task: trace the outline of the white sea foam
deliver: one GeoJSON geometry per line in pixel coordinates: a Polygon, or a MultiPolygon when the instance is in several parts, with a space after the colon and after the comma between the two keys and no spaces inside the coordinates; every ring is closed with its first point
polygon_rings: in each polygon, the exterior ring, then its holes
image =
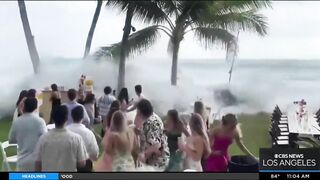
{"type": "MultiPolygon", "coordinates": [[[[131,97],[135,97],[133,88],[135,84],[142,84],[144,88],[144,93],[153,103],[158,113],[163,114],[170,108],[177,108],[181,111],[190,110],[192,103],[199,98],[203,100],[216,111],[222,107],[221,113],[231,112],[238,113],[244,112],[251,113],[262,111],[271,111],[275,104],[279,104],[284,110],[289,102],[303,98],[315,108],[319,108],[320,96],[318,92],[320,85],[320,74],[318,70],[320,65],[317,61],[287,61],[241,60],[236,64],[231,83],[230,85],[227,84],[228,76],[228,67],[224,60],[185,60],[181,59],[179,63],[179,84],[176,88],[170,85],[170,59],[142,59],[136,58],[133,60],[128,60],[126,76],[127,78],[127,85],[131,97]],[[222,89],[229,89],[232,95],[236,98],[237,104],[225,107],[214,98],[214,92],[222,89]]],[[[95,81],[95,91],[97,95],[100,95],[104,86],[109,85],[116,88],[117,73],[118,69],[117,62],[111,61],[99,61],[75,59],[57,58],[42,58],[41,73],[37,75],[32,74],[30,63],[28,58],[24,63],[14,64],[15,63],[5,64],[0,67],[0,86],[1,90],[0,97],[1,101],[0,106],[0,117],[9,114],[13,111],[14,104],[21,89],[35,88],[40,89],[47,87],[52,83],[65,86],[65,88],[77,87],[77,81],[81,74],[85,74],[95,81]]]]}

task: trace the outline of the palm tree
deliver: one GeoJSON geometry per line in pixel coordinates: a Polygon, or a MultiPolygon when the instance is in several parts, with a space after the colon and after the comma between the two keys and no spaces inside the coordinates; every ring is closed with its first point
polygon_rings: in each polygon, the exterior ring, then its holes
{"type": "MultiPolygon", "coordinates": [[[[115,0],[113,1],[108,1],[106,6],[119,8],[122,12],[126,12],[125,24],[123,30],[122,41],[111,46],[103,49],[109,51],[118,52],[113,54],[119,54],[119,61],[118,84],[117,88],[120,89],[125,87],[125,77],[126,57],[135,50],[142,49],[142,45],[147,49],[148,40],[151,40],[152,35],[148,34],[147,39],[143,39],[140,32],[136,33],[141,37],[134,42],[135,38],[130,37],[131,30],[135,32],[135,28],[132,25],[132,20],[134,16],[139,19],[145,22],[149,22],[158,23],[162,22],[167,16],[158,7],[156,2],[150,1],[127,1],[115,0]]],[[[149,29],[146,29],[142,32],[145,32],[149,29]]]]}
{"type": "MultiPolygon", "coordinates": [[[[156,3],[156,7],[154,8],[152,13],[155,14],[154,19],[159,18],[159,20],[154,20],[152,21],[155,25],[147,27],[130,35],[126,47],[127,55],[134,52],[141,52],[147,49],[153,44],[155,43],[160,31],[168,35],[170,39],[168,49],[172,56],[171,79],[171,85],[177,85],[178,56],[181,42],[183,41],[185,35],[190,32],[194,32],[196,39],[207,49],[218,43],[226,47],[232,44],[236,39],[233,34],[239,30],[256,32],[260,35],[266,35],[267,24],[263,15],[257,13],[259,9],[270,6],[270,1],[257,1],[253,0],[231,1],[184,1],[180,0],[164,1],[158,0],[156,1],[143,1],[147,4],[156,3]]],[[[106,49],[116,52],[119,47],[119,42],[106,49]]]]}
{"type": "Polygon", "coordinates": [[[91,25],[90,29],[88,34],[86,43],[85,48],[83,59],[85,59],[90,52],[91,45],[95,29],[97,22],[98,21],[101,10],[101,9],[103,2],[102,0],[97,0],[97,4],[96,8],[91,25]]]}
{"type": "Polygon", "coordinates": [[[131,24],[134,10],[133,3],[129,3],[127,9],[125,23],[123,31],[122,41],[120,50],[120,60],[118,78],[118,85],[117,89],[119,90],[124,87],[125,87],[125,71],[126,57],[125,55],[128,44],[128,40],[132,27],[132,25],[131,24]]]}
{"type": "Polygon", "coordinates": [[[18,0],[18,4],[20,12],[20,16],[22,21],[24,31],[26,39],[30,57],[33,65],[33,69],[35,74],[37,74],[39,71],[40,60],[36,47],[34,39],[34,37],[32,34],[29,23],[27,13],[25,4],[24,0],[18,0]]]}
{"type": "Polygon", "coordinates": [[[251,1],[245,0],[243,1],[179,1],[174,3],[169,1],[161,3],[165,10],[171,14],[174,20],[167,19],[168,28],[165,28],[165,33],[169,35],[170,39],[169,45],[169,49],[172,53],[171,82],[172,85],[177,85],[178,55],[181,43],[186,33],[193,32],[197,39],[207,48],[212,47],[212,44],[219,43],[228,47],[235,39],[233,33],[240,29],[246,31],[251,31],[256,32],[260,35],[265,35],[267,27],[264,16],[257,14],[257,10],[262,7],[266,7],[270,5],[269,1],[251,1]]]}

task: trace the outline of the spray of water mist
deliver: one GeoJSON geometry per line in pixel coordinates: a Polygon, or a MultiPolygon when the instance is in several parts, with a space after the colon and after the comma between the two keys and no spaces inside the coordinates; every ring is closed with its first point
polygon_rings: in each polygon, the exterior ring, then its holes
{"type": "MultiPolygon", "coordinates": [[[[24,89],[34,88],[38,90],[48,87],[53,83],[63,86],[65,89],[77,87],[78,80],[81,74],[86,74],[88,78],[94,80],[94,91],[99,97],[103,92],[103,88],[107,85],[116,88],[118,68],[117,62],[113,61],[107,61],[103,60],[99,61],[89,60],[84,61],[80,59],[58,58],[50,58],[46,59],[42,59],[41,72],[36,75],[29,72],[23,68],[25,66],[16,66],[14,72],[8,72],[3,76],[1,80],[6,80],[7,83],[2,84],[0,88],[6,90],[1,95],[2,102],[0,108],[0,116],[11,115],[14,109],[14,105],[20,91],[24,89]],[[18,76],[12,77],[19,72],[18,76]]],[[[171,86],[169,80],[169,69],[170,63],[166,62],[164,67],[168,66],[168,68],[157,68],[157,63],[165,63],[156,61],[148,60],[149,62],[142,60],[132,60],[127,62],[126,83],[131,97],[135,98],[134,89],[134,85],[139,84],[143,86],[145,96],[147,96],[153,103],[157,112],[162,115],[165,114],[168,109],[174,108],[178,108],[181,112],[191,108],[191,103],[199,97],[203,99],[212,99],[212,96],[208,90],[196,88],[192,82],[188,82],[186,79],[183,84],[183,78],[181,78],[181,84],[176,87],[171,86]]]]}
{"type": "MultiPolygon", "coordinates": [[[[181,112],[190,111],[194,101],[201,99],[216,112],[220,109],[222,115],[225,113],[254,113],[262,111],[270,112],[277,103],[284,111],[288,103],[304,98],[315,109],[319,107],[320,94],[315,91],[320,83],[317,68],[313,71],[306,73],[296,73],[296,68],[292,66],[287,66],[288,62],[277,61],[276,63],[257,61],[239,61],[235,69],[232,83],[228,86],[228,67],[223,60],[181,60],[179,65],[178,80],[178,86],[170,86],[170,75],[171,63],[169,59],[157,59],[137,58],[128,61],[126,67],[126,85],[129,91],[130,98],[135,98],[134,85],[139,84],[143,85],[143,92],[146,97],[151,100],[157,112],[161,115],[165,114],[169,109],[173,108],[177,109],[181,112]],[[219,99],[215,95],[221,93],[222,89],[229,92],[219,99]],[[231,98],[232,101],[226,104],[225,101],[231,98]]],[[[35,88],[39,90],[50,86],[51,83],[56,83],[60,86],[64,86],[65,89],[77,87],[79,78],[81,74],[86,74],[90,79],[94,80],[94,91],[98,97],[103,93],[103,87],[108,85],[116,88],[118,69],[118,64],[114,61],[100,61],[64,58],[42,58],[41,70],[40,74],[34,75],[29,68],[30,64],[26,59],[25,64],[5,64],[1,67],[0,86],[1,90],[0,97],[1,101],[0,106],[0,117],[13,114],[14,109],[14,105],[20,91],[23,89],[35,88]]],[[[302,63],[310,69],[308,63],[302,63]]],[[[316,66],[311,61],[310,67],[316,66]]],[[[302,66],[297,63],[297,66],[302,66]]]]}

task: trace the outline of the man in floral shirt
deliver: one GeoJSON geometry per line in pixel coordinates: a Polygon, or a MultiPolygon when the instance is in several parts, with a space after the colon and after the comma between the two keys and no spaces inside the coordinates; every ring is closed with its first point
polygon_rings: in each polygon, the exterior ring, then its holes
{"type": "Polygon", "coordinates": [[[160,117],[153,112],[153,108],[150,102],[146,99],[142,99],[137,105],[137,113],[135,123],[136,127],[136,131],[140,140],[140,149],[139,160],[151,166],[160,170],[164,170],[168,164],[170,155],[167,143],[167,136],[163,133],[164,127],[163,123],[160,117]]]}

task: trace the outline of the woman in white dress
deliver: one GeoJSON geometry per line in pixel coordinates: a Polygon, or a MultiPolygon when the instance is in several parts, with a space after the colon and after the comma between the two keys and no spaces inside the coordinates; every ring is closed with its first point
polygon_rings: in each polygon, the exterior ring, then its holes
{"type": "Polygon", "coordinates": [[[197,114],[192,114],[191,118],[189,123],[191,131],[191,136],[190,136],[186,138],[185,142],[181,142],[181,139],[179,142],[179,149],[184,152],[185,152],[186,156],[185,169],[191,169],[200,172],[204,171],[203,170],[201,163],[202,156],[203,157],[208,157],[211,151],[210,146],[209,139],[207,135],[203,119],[202,119],[201,115],[197,114]]]}

